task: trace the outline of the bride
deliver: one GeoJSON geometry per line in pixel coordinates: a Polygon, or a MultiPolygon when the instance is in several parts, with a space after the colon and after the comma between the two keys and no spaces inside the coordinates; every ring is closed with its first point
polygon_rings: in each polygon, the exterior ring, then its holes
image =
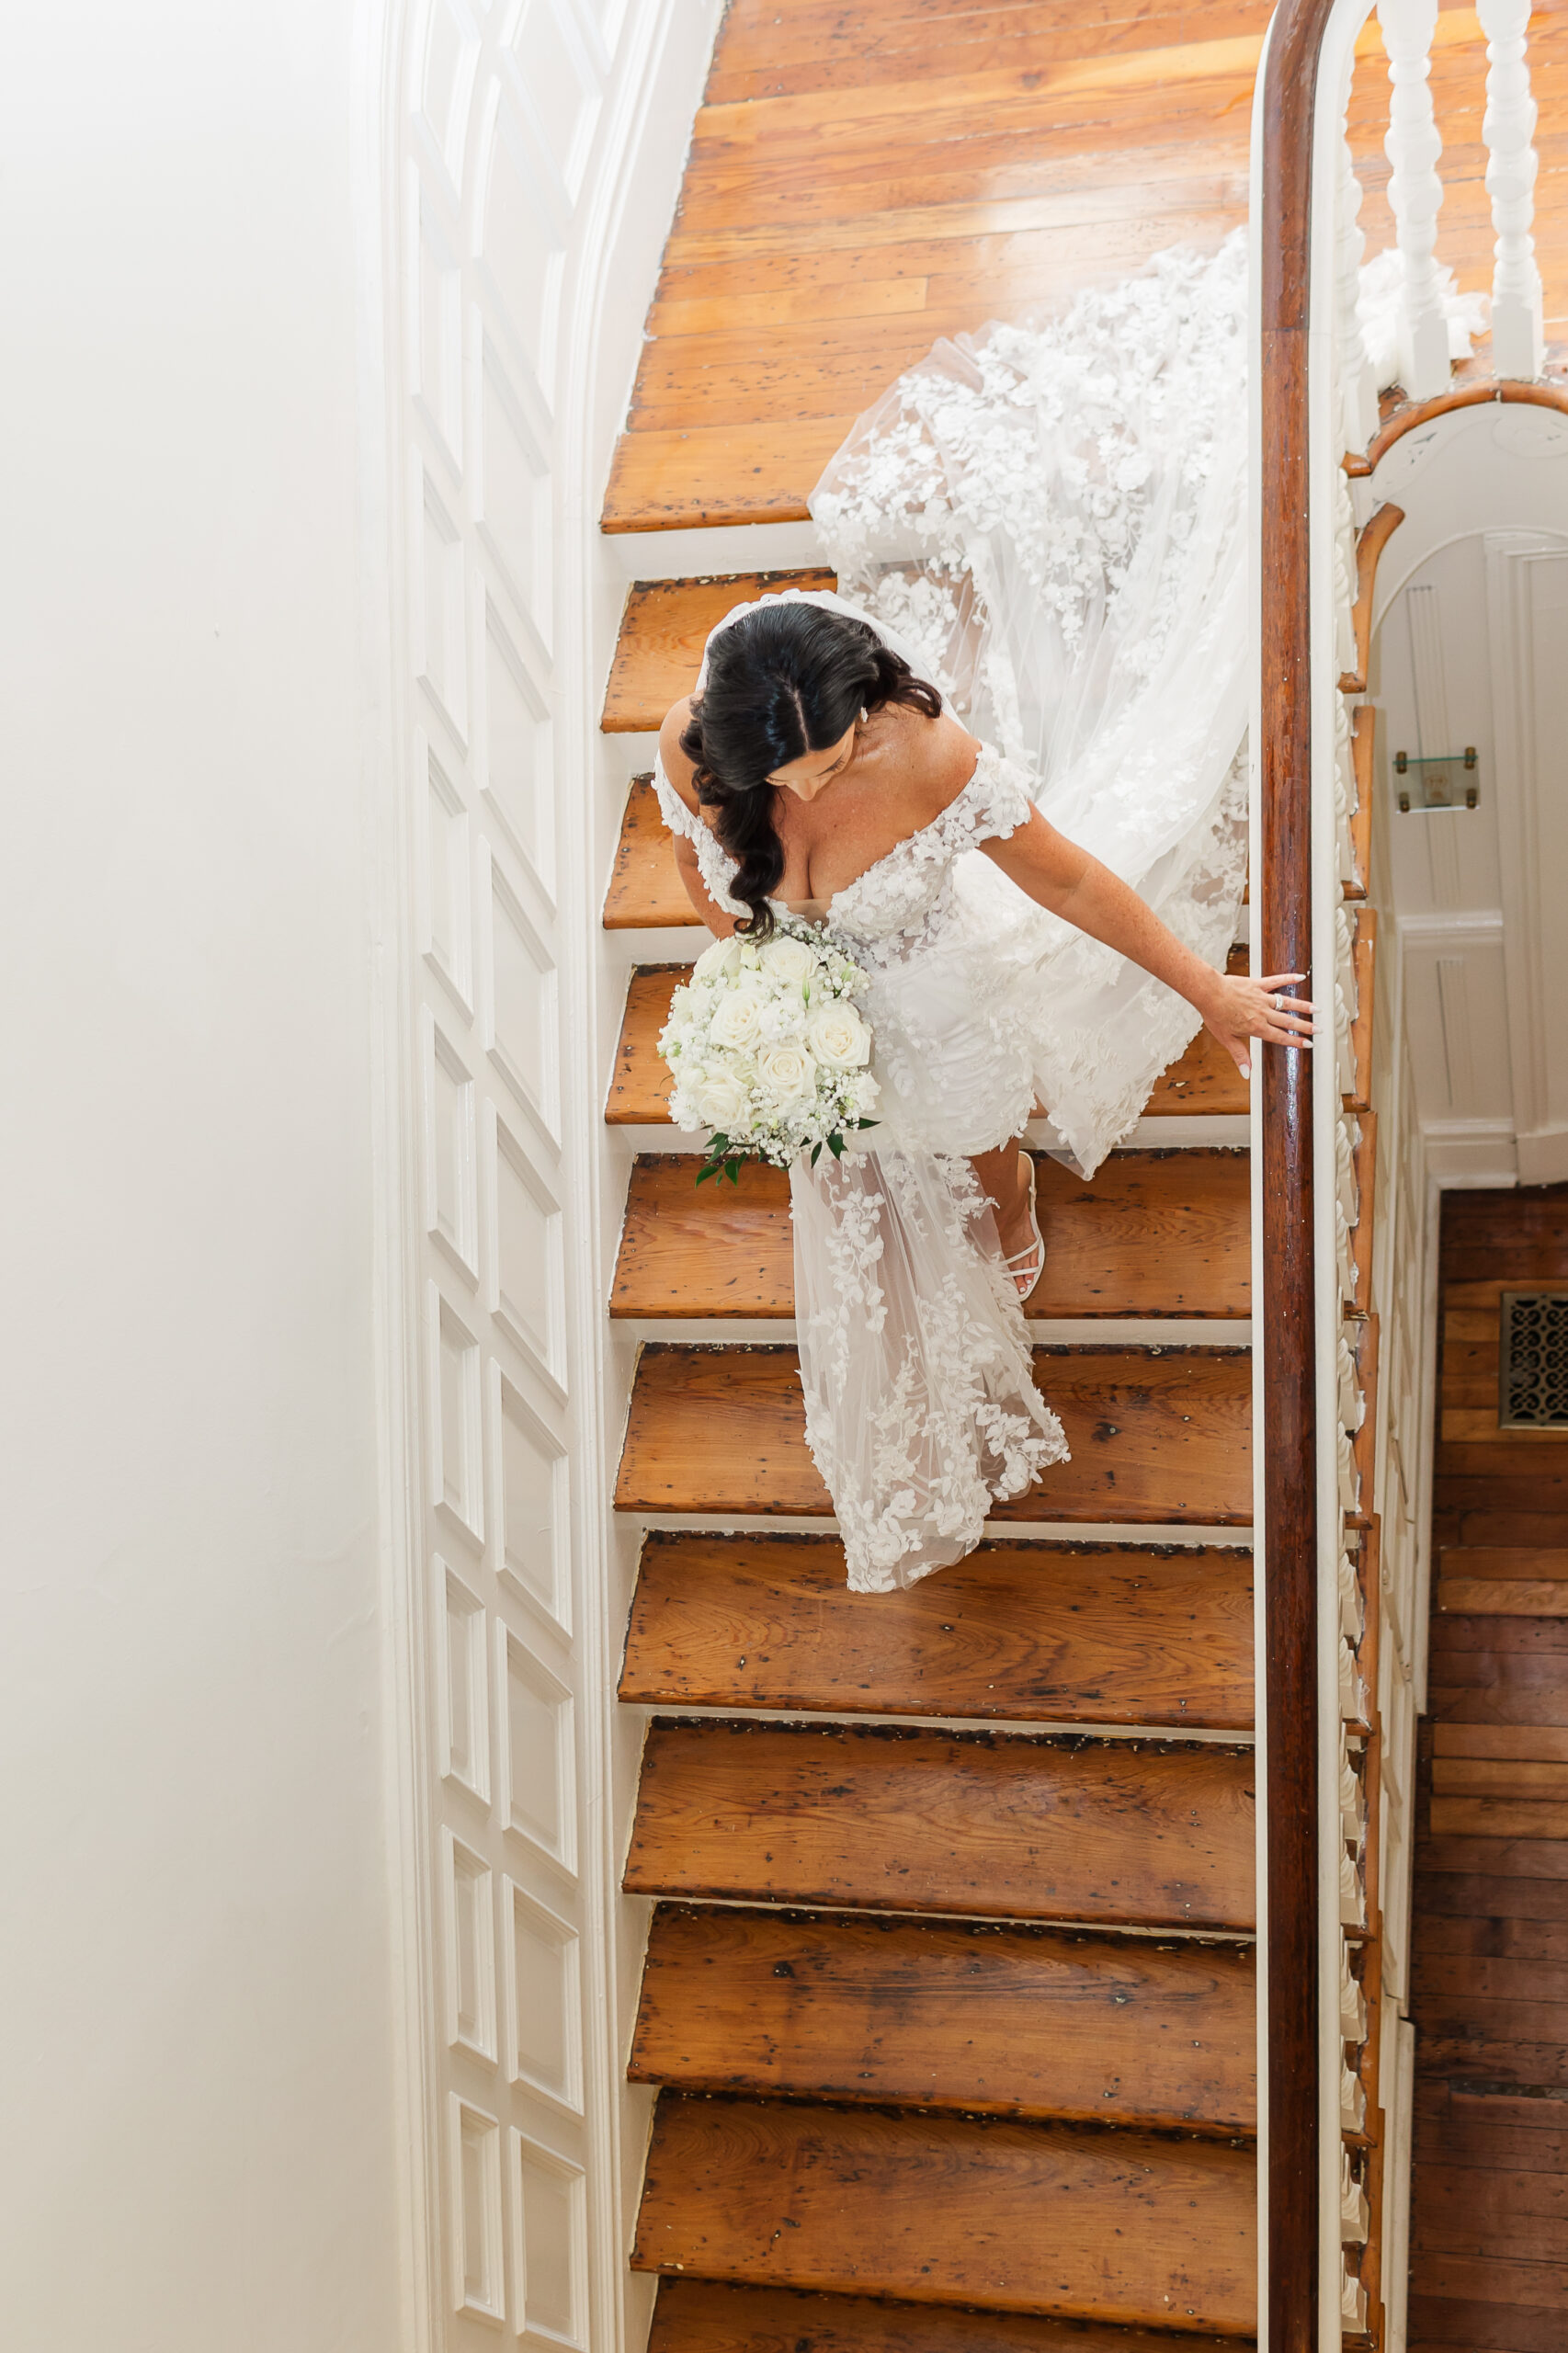
{"type": "Polygon", "coordinates": [[[1058,320],[938,347],[856,430],[812,499],[813,518],[854,597],[791,590],[735,608],[710,635],[696,688],[665,718],[654,785],[693,906],[712,933],[766,935],[781,914],[821,926],[864,971],[881,1101],[869,1149],[791,1171],[796,1313],[808,1441],[832,1496],[855,1589],[903,1586],[974,1548],[994,1499],[1019,1494],[1068,1452],[1059,1423],[1035,1388],[1023,1305],[1044,1268],[1024,1125],[1043,1100],[1061,1154],[1086,1173],[1133,1125],[1158,1074],[1205,1024],[1247,1075],[1252,1040],[1310,1043],[1312,1006],[1286,995],[1304,975],[1226,976],[1244,867],[1243,768],[1244,265],[1235,241],[1216,256],[1163,256],[1143,278],[1082,297],[1058,320]]]}

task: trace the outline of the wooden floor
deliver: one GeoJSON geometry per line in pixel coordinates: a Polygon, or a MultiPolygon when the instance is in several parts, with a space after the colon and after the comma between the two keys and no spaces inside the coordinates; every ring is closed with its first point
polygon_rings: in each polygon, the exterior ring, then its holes
{"type": "MultiPolygon", "coordinates": [[[[1245,218],[1251,94],[1270,6],[1256,0],[890,0],[874,11],[824,0],[733,0],[701,109],[603,516],[609,531],[804,517],[809,492],[855,419],[939,338],[1060,302],[1085,285],[1119,277],[1177,241],[1211,249],[1245,218]]],[[[1490,286],[1493,235],[1481,137],[1486,62],[1473,9],[1444,7],[1430,79],[1446,150],[1438,254],[1468,289],[1490,286]]],[[[1568,332],[1568,0],[1533,16],[1530,59],[1542,116],[1537,228],[1550,335],[1568,332]]],[[[1386,191],[1387,68],[1375,18],[1362,35],[1349,120],[1369,255],[1393,240],[1386,191]]]]}
{"type": "Polygon", "coordinates": [[[1568,1438],[1505,1435],[1497,1429],[1498,1299],[1504,1289],[1568,1288],[1568,1187],[1446,1195],[1442,1240],[1441,1420],[1435,1486],[1434,1545],[1437,1557],[1427,1721],[1423,1724],[1413,1943],[1417,2076],[1409,2346],[1413,2353],[1472,2347],[1496,2353],[1560,2353],[1568,2341],[1568,1438]]]}

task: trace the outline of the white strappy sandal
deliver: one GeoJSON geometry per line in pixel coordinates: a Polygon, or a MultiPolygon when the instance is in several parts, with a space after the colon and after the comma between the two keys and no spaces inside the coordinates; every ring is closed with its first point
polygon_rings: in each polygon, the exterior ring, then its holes
{"type": "Polygon", "coordinates": [[[1031,1242],[1022,1249],[1006,1257],[1005,1263],[1017,1287],[1020,1303],[1027,1302],[1041,1279],[1045,1261],[1045,1246],[1036,1214],[1036,1166],[1031,1155],[1028,1159],[1028,1205],[1031,1242]]]}

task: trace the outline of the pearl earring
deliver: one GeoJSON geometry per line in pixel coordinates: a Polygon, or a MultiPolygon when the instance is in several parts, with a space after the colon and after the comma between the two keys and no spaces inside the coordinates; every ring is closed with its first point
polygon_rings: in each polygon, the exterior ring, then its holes
{"type": "Polygon", "coordinates": [[[859,720],[862,724],[867,723],[869,717],[869,712],[867,707],[862,707],[859,715],[859,720]]]}

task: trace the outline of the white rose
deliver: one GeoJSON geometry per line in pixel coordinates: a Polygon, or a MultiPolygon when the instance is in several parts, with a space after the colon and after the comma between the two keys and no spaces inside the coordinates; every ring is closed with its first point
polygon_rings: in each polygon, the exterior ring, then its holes
{"type": "Polygon", "coordinates": [[[742,949],[740,941],[733,935],[713,940],[697,960],[694,968],[694,977],[706,981],[723,978],[739,970],[742,962],[742,949]]]}
{"type": "Polygon", "coordinates": [[[760,1006],[756,995],[737,992],[726,995],[712,1014],[709,1025],[710,1038],[718,1046],[734,1049],[750,1045],[757,1037],[760,1021],[760,1006]]]}
{"type": "Polygon", "coordinates": [[[758,1083],[771,1099],[781,1106],[815,1099],[816,1066],[810,1054],[798,1045],[783,1041],[766,1049],[757,1058],[758,1083]]]}
{"type": "Polygon", "coordinates": [[[870,1050],[870,1033],[852,1005],[831,1001],[816,1010],[807,1026],[807,1043],[819,1061],[835,1069],[859,1068],[869,1061],[870,1050]]]}
{"type": "Polygon", "coordinates": [[[788,935],[780,935],[766,942],[760,949],[761,968],[770,983],[786,987],[799,987],[810,978],[815,967],[816,960],[812,950],[804,942],[788,935]]]}
{"type": "Polygon", "coordinates": [[[710,1075],[694,1092],[694,1102],[699,1120],[711,1130],[728,1134],[747,1118],[749,1108],[748,1091],[741,1079],[733,1074],[719,1072],[710,1075]]]}

